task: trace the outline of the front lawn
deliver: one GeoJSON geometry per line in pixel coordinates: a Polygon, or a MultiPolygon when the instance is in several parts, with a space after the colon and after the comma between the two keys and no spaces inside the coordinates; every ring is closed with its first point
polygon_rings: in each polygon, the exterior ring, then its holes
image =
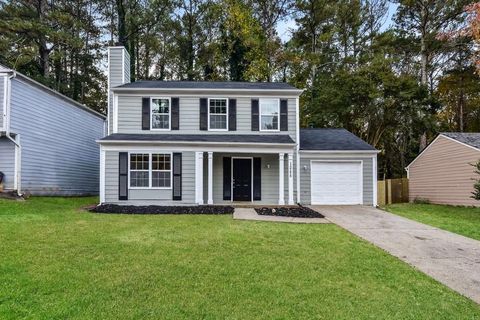
{"type": "Polygon", "coordinates": [[[145,215],[120,215],[88,213],[77,208],[96,201],[91,198],[64,199],[60,198],[33,198],[25,203],[0,201],[0,319],[7,319],[176,319],[180,318],[235,319],[275,318],[280,319],[472,319],[480,317],[480,307],[395,258],[334,225],[312,224],[289,224],[232,220],[231,216],[145,215]]]}
{"type": "Polygon", "coordinates": [[[427,204],[410,204],[395,204],[387,206],[385,209],[390,212],[436,227],[469,237],[475,239],[480,240],[480,208],[441,205],[427,204]]]}

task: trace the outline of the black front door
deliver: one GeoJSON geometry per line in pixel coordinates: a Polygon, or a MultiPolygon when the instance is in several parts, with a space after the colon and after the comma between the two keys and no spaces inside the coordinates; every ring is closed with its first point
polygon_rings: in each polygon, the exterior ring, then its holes
{"type": "Polygon", "coordinates": [[[251,159],[233,159],[233,178],[232,182],[233,186],[233,201],[251,201],[252,183],[252,166],[251,159]]]}

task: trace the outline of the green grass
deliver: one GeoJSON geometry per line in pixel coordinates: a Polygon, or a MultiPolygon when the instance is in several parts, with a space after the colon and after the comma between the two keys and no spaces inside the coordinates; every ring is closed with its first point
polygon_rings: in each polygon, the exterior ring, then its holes
{"type": "Polygon", "coordinates": [[[137,216],[92,214],[78,209],[96,200],[91,198],[33,198],[24,203],[0,201],[0,319],[158,319],[162,318],[249,319],[264,318],[287,319],[480,319],[480,307],[395,258],[333,225],[304,225],[261,222],[235,221],[229,216],[137,216]]]}
{"type": "Polygon", "coordinates": [[[475,239],[480,240],[480,208],[441,205],[427,204],[393,204],[395,205],[390,205],[385,208],[389,212],[433,226],[475,239]]]}

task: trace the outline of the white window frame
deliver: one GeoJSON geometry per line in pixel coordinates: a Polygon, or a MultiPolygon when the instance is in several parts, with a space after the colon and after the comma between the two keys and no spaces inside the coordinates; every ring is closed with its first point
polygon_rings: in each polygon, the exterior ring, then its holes
{"type": "MultiPolygon", "coordinates": [[[[171,97],[150,97],[150,130],[155,131],[171,131],[171,107],[172,109],[171,101],[171,97]],[[153,114],[152,110],[153,106],[153,103],[152,103],[154,99],[164,99],[169,101],[169,114],[168,112],[169,119],[168,124],[169,122],[169,127],[167,128],[153,128],[153,114]]],[[[158,115],[166,115],[166,113],[155,113],[158,115]]]]}
{"type": "Polygon", "coordinates": [[[229,125],[228,121],[229,117],[229,100],[228,98],[220,97],[214,97],[212,98],[208,98],[208,131],[228,131],[229,129],[229,125]],[[210,109],[210,101],[212,100],[225,100],[226,102],[226,115],[225,113],[226,119],[226,127],[225,129],[215,128],[210,128],[210,114],[211,116],[210,109]]]}
{"type": "Polygon", "coordinates": [[[262,98],[260,99],[259,100],[259,131],[268,132],[279,132],[280,130],[280,120],[281,122],[280,115],[280,99],[276,98],[262,98]],[[277,129],[262,129],[262,120],[261,122],[262,116],[262,101],[275,101],[277,102],[278,118],[278,125],[277,129]]]}
{"type": "MultiPolygon", "coordinates": [[[[173,152],[155,151],[135,151],[128,153],[128,189],[139,190],[171,190],[173,187],[173,152]],[[132,154],[149,154],[149,162],[148,175],[149,187],[132,187],[130,183],[130,176],[131,171],[130,162],[132,154]],[[153,166],[152,165],[152,158],[153,160],[152,154],[156,154],[169,155],[170,157],[170,170],[152,170],[153,166]],[[166,172],[170,171],[170,187],[152,187],[152,180],[153,176],[152,173],[153,171],[166,172]]],[[[135,171],[146,171],[144,170],[132,170],[135,171]]]]}

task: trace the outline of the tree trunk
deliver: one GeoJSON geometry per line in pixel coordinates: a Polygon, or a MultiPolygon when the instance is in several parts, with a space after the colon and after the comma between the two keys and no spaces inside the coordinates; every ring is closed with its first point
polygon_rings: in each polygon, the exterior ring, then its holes
{"type": "Polygon", "coordinates": [[[126,14],[124,0],[118,0],[116,1],[117,5],[118,23],[118,40],[119,44],[125,46],[126,48],[128,44],[127,41],[126,20],[126,14]]]}

